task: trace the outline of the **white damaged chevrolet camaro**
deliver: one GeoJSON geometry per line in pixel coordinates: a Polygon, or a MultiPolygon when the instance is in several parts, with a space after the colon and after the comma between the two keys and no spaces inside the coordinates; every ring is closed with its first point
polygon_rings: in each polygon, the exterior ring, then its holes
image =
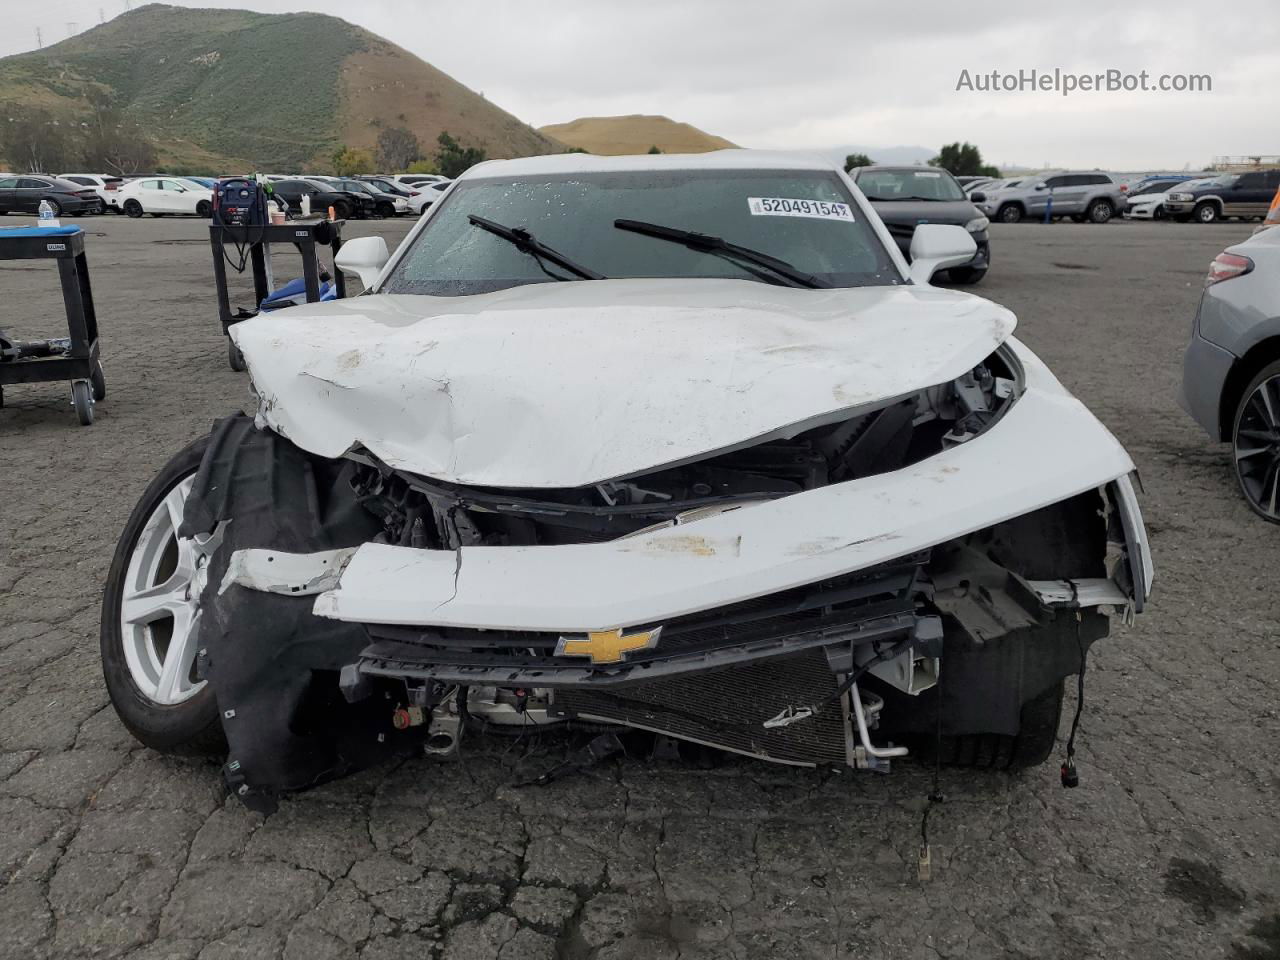
{"type": "Polygon", "coordinates": [[[367,286],[360,297],[266,313],[232,327],[258,397],[252,416],[234,415],[176,455],[147,489],[121,536],[104,598],[101,639],[106,682],[119,716],[141,742],[161,750],[220,749],[228,785],[251,806],[340,775],[410,744],[447,756],[466,733],[562,726],[592,732],[638,729],[781,763],[879,768],[910,751],[965,765],[1014,768],[1043,763],[1056,743],[1066,677],[1083,672],[1089,646],[1147,603],[1154,571],[1125,449],[1017,338],[1011,312],[976,296],[929,286],[933,272],[972,258],[974,243],[960,226],[917,227],[909,266],[868,203],[841,170],[819,161],[736,149],[698,156],[595,157],[578,154],[479,164],[454,183],[391,257],[378,237],[348,241],[337,263],[367,286]]]}

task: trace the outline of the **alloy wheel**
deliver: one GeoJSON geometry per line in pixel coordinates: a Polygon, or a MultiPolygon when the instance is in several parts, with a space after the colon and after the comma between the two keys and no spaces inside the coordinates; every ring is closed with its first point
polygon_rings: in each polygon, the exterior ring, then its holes
{"type": "Polygon", "coordinates": [[[194,474],[185,477],[164,496],[147,520],[129,558],[121,604],[120,623],[126,661],[132,679],[141,694],[157,705],[172,706],[190,699],[204,687],[205,682],[194,678],[201,595],[207,581],[211,558],[221,545],[224,530],[221,525],[207,537],[185,538],[178,537],[185,504],[194,483],[194,474]]]}
{"type": "Polygon", "coordinates": [[[1258,382],[1242,405],[1237,419],[1233,447],[1237,474],[1242,491],[1255,511],[1273,521],[1280,522],[1280,374],[1258,382]]]}

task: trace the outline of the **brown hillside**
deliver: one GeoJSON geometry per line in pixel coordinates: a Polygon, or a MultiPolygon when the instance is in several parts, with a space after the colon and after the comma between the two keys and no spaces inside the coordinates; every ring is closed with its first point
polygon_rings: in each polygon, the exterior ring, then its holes
{"type": "Polygon", "coordinates": [[[379,131],[384,127],[405,126],[417,135],[427,153],[433,153],[440,133],[446,131],[466,145],[482,146],[489,158],[505,158],[564,152],[565,145],[531,127],[441,71],[394,44],[379,39],[345,58],[340,76],[339,136],[348,145],[373,150],[379,131]]]}
{"type": "Polygon", "coordinates": [[[46,48],[0,59],[0,154],[5,154],[5,120],[42,114],[76,132],[92,119],[91,98],[109,98],[116,110],[145,127],[163,165],[212,174],[251,169],[285,171],[328,168],[334,149],[345,145],[373,147],[380,129],[403,126],[416,133],[427,156],[435,153],[437,136],[446,129],[467,146],[479,146],[494,158],[562,152],[566,147],[530,127],[414,55],[361,28],[334,17],[312,13],[264,14],[241,10],[199,9],[149,4],[46,48]]]}
{"type": "Polygon", "coordinates": [[[689,124],[676,122],[665,116],[647,115],[581,118],[567,123],[543,126],[540,132],[572,147],[577,147],[597,155],[622,155],[647,153],[652,146],[656,146],[665,153],[700,153],[738,146],[724,138],[709,134],[689,124]]]}

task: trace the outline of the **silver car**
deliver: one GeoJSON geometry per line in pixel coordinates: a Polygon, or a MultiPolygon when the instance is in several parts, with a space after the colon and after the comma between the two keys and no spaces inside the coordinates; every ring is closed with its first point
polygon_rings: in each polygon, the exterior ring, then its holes
{"type": "Polygon", "coordinates": [[[1067,216],[1077,222],[1105,223],[1125,209],[1127,200],[1120,185],[1111,175],[1098,171],[1057,171],[1021,179],[1016,186],[1010,186],[989,194],[985,203],[981,205],[984,213],[991,219],[1014,224],[1024,219],[1057,218],[1067,216]]]}
{"type": "Polygon", "coordinates": [[[1231,442],[1238,484],[1252,509],[1270,522],[1280,522],[1280,228],[1271,227],[1226,250],[1211,263],[1185,357],[1179,403],[1216,441],[1231,442]]]}

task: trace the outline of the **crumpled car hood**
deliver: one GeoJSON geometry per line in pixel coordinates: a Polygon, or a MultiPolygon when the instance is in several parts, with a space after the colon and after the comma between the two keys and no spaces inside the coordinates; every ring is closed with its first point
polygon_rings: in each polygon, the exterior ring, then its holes
{"type": "Polygon", "coordinates": [[[925,287],[899,286],[814,291],[732,280],[664,279],[545,283],[468,297],[375,295],[266,313],[231,327],[262,401],[260,414],[267,424],[313,454],[333,458],[360,444],[389,465],[445,481],[491,487],[570,488],[620,478],[774,437],[790,435],[851,411],[951,380],[976,365],[1011,334],[1016,322],[1010,311],[975,296],[925,287]]]}

